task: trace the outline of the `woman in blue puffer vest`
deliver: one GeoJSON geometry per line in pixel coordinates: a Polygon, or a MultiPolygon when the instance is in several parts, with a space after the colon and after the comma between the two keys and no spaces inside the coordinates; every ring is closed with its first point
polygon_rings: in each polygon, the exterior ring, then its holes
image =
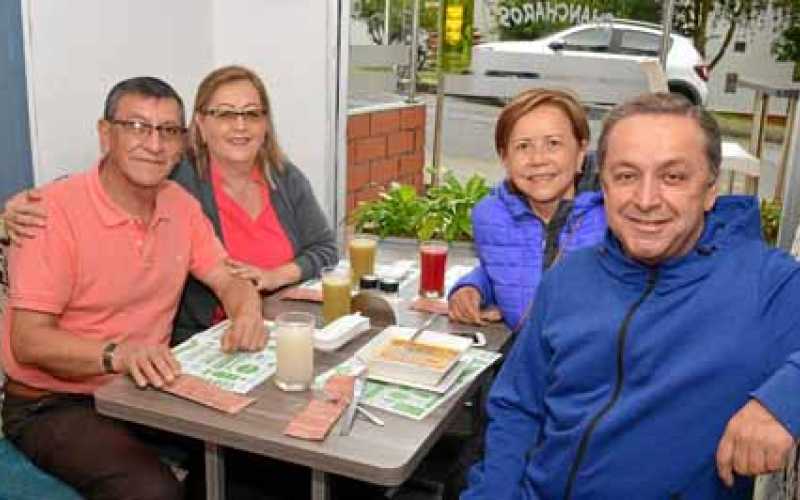
{"type": "Polygon", "coordinates": [[[474,207],[472,214],[474,241],[480,264],[455,284],[449,296],[450,318],[460,322],[480,324],[501,318],[513,332],[519,328],[534,298],[543,273],[565,253],[599,243],[603,238],[606,228],[602,196],[597,190],[594,156],[587,153],[590,135],[586,113],[573,94],[553,89],[530,89],[516,96],[500,113],[495,130],[495,146],[506,172],[506,178],[493,188],[492,192],[474,207]]]}

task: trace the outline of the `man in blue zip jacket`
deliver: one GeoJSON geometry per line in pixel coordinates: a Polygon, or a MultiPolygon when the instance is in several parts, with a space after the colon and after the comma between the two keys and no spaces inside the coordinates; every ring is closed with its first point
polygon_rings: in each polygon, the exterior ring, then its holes
{"type": "Polygon", "coordinates": [[[639,97],[614,109],[605,121],[598,152],[609,231],[602,245],[570,254],[544,277],[533,311],[493,387],[488,402],[489,422],[484,460],[473,467],[463,499],[688,499],[751,498],[753,475],[779,469],[800,430],[800,266],[786,254],[768,247],[761,241],[758,206],[752,197],[716,195],[721,156],[719,128],[709,113],[675,96],[656,94],[639,97]]]}

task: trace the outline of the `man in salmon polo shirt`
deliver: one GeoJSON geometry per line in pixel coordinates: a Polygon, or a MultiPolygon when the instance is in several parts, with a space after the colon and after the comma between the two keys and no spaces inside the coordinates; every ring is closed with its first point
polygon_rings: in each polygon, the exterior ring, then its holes
{"type": "Polygon", "coordinates": [[[141,440],[135,428],[95,413],[92,392],[118,374],[129,375],[139,387],[169,385],[181,371],[168,346],[172,323],[183,285],[189,273],[209,286],[219,296],[233,324],[224,341],[223,349],[259,350],[266,344],[258,293],[249,282],[231,277],[224,265],[226,253],[194,197],[166,178],[182,153],[185,130],[183,103],[172,87],[157,78],[139,77],[119,82],[107,96],[104,117],[97,123],[102,156],[92,169],[42,188],[43,200],[49,213],[48,230],[22,247],[11,249],[9,309],[2,338],[2,360],[9,377],[3,410],[4,432],[35,464],[74,487],[88,499],[173,499],[183,497],[181,485],[150,446],[141,440]]]}

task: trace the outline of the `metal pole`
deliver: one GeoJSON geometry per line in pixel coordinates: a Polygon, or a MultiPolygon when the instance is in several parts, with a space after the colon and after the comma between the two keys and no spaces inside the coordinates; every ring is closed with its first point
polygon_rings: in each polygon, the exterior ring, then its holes
{"type": "Polygon", "coordinates": [[[329,500],[330,496],[330,487],[327,473],[323,471],[315,469],[312,469],[311,490],[312,496],[312,500],[329,500]]]}
{"type": "Polygon", "coordinates": [[[784,138],[784,149],[782,153],[786,160],[785,184],[782,202],[782,213],[778,236],[778,247],[788,251],[791,250],[794,236],[800,220],[800,211],[798,207],[800,200],[800,161],[800,115],[797,104],[798,95],[793,97],[794,104],[791,108],[792,114],[787,116],[787,132],[784,138]]]}
{"type": "Polygon", "coordinates": [[[419,18],[420,0],[412,0],[413,4],[412,15],[412,30],[410,54],[409,81],[409,85],[407,95],[407,103],[414,103],[416,99],[417,69],[418,63],[418,47],[419,25],[419,18]]]}
{"type": "Polygon", "coordinates": [[[225,481],[225,473],[224,454],[222,449],[219,445],[206,441],[205,446],[206,492],[206,498],[213,500],[225,500],[226,496],[225,481]]]}
{"type": "Polygon", "coordinates": [[[390,6],[391,0],[384,0],[385,5],[384,20],[384,45],[389,45],[390,16],[390,6]]]}
{"type": "Polygon", "coordinates": [[[663,5],[664,10],[662,17],[662,36],[659,57],[659,61],[663,69],[666,71],[666,66],[667,56],[670,47],[672,19],[673,15],[674,0],[664,0],[663,5]]]}
{"type": "Polygon", "coordinates": [[[332,217],[331,222],[341,251],[346,242],[347,210],[347,133],[348,111],[347,107],[349,80],[350,50],[350,34],[349,25],[351,0],[329,0],[329,50],[328,55],[330,81],[339,82],[331,92],[326,120],[333,129],[328,150],[330,157],[334,158],[335,170],[333,182],[326,183],[327,194],[332,217]]]}
{"type": "Polygon", "coordinates": [[[439,170],[441,165],[442,143],[441,131],[443,118],[444,104],[444,88],[443,55],[444,27],[445,19],[445,4],[446,0],[439,0],[438,25],[437,48],[437,90],[435,114],[434,125],[433,152],[432,165],[433,169],[432,178],[432,184],[436,187],[439,183],[439,170]]]}
{"type": "Polygon", "coordinates": [[[763,145],[765,137],[770,97],[767,92],[760,90],[756,90],[754,99],[753,116],[753,120],[750,139],[749,151],[756,157],[761,159],[763,151],[763,145]]]}
{"type": "Polygon", "coordinates": [[[789,96],[787,110],[786,128],[778,164],[778,173],[774,195],[774,200],[783,200],[784,189],[787,167],[789,162],[790,154],[791,139],[794,133],[794,117],[797,113],[798,103],[798,95],[789,96]]]}

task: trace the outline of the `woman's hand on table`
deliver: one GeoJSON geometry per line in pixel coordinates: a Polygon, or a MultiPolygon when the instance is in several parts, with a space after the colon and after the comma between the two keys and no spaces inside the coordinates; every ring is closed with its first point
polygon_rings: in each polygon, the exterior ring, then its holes
{"type": "Polygon", "coordinates": [[[452,320],[463,323],[480,325],[484,325],[488,322],[494,322],[502,319],[502,315],[498,308],[491,306],[483,310],[480,309],[481,297],[479,290],[471,286],[464,286],[456,291],[450,298],[448,302],[449,316],[452,320]]]}
{"type": "Polygon", "coordinates": [[[39,231],[46,226],[47,211],[43,203],[43,199],[41,193],[38,189],[30,189],[22,192],[18,193],[6,202],[3,215],[6,229],[13,243],[19,246],[22,244],[23,238],[34,238],[39,231]]]}
{"type": "Polygon", "coordinates": [[[227,259],[226,264],[232,275],[238,278],[251,281],[259,291],[271,292],[281,287],[294,282],[289,280],[281,271],[281,268],[269,269],[265,269],[238,261],[231,259],[227,259]]]}
{"type": "Polygon", "coordinates": [[[502,320],[502,313],[498,307],[494,306],[490,306],[480,311],[481,319],[487,322],[498,322],[502,320]]]}

